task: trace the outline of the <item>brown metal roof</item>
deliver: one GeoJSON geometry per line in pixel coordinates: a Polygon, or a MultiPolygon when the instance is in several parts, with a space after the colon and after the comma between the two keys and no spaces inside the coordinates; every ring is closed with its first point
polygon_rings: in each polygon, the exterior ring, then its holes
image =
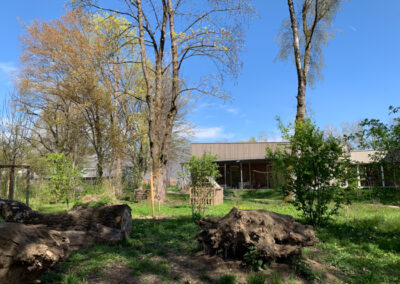
{"type": "MultiPolygon", "coordinates": [[[[210,153],[213,155],[218,155],[217,161],[225,161],[248,160],[254,160],[265,159],[266,155],[266,148],[268,147],[273,150],[290,145],[288,142],[236,142],[232,143],[191,143],[191,155],[200,156],[205,153],[210,153]]],[[[375,154],[377,151],[367,150],[363,151],[350,151],[350,158],[353,163],[369,163],[373,162],[371,155],[375,154]]]]}
{"type": "Polygon", "coordinates": [[[277,149],[279,147],[283,147],[290,143],[284,142],[239,142],[235,143],[191,143],[191,151],[192,155],[199,156],[205,153],[210,153],[213,155],[218,155],[217,161],[246,160],[265,159],[266,155],[266,148],[268,147],[273,150],[277,149]]]}

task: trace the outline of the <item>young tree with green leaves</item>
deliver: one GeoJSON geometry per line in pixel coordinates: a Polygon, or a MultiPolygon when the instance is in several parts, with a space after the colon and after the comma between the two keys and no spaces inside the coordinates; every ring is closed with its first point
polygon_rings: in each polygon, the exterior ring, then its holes
{"type": "Polygon", "coordinates": [[[201,184],[209,182],[209,178],[216,179],[221,176],[221,175],[218,169],[218,164],[214,163],[218,156],[208,153],[204,153],[201,157],[192,156],[189,161],[184,164],[184,168],[187,170],[190,175],[191,181],[193,187],[201,186],[201,184]]]}
{"type": "Polygon", "coordinates": [[[327,136],[309,119],[297,122],[286,127],[280,122],[283,138],[290,143],[277,151],[273,151],[267,148],[267,157],[272,159],[274,168],[283,174],[285,181],[283,185],[284,192],[294,194],[295,198],[292,202],[308,222],[315,225],[319,225],[328,220],[331,216],[336,214],[343,203],[347,201],[347,194],[355,183],[356,179],[350,163],[350,158],[341,140],[332,136],[327,136]]]}
{"type": "Polygon", "coordinates": [[[389,106],[389,114],[391,117],[391,123],[385,123],[377,119],[364,119],[360,124],[361,130],[351,136],[352,138],[358,141],[360,148],[367,149],[372,149],[377,151],[372,157],[375,162],[384,166],[392,172],[393,176],[393,182],[395,187],[399,187],[399,183],[400,173],[399,169],[400,159],[400,116],[398,116],[400,109],[400,107],[389,106]]]}
{"type": "Polygon", "coordinates": [[[322,47],[328,43],[329,38],[333,38],[332,25],[335,16],[340,9],[343,0],[298,0],[301,4],[301,13],[296,13],[293,0],[288,0],[288,4],[290,19],[283,22],[282,28],[278,35],[278,40],[280,43],[280,49],[279,58],[285,59],[290,58],[293,53],[297,72],[298,84],[296,121],[303,121],[306,117],[306,89],[308,82],[312,85],[317,77],[321,75],[321,69],[323,66],[323,60],[322,47]]]}
{"type": "Polygon", "coordinates": [[[47,186],[49,190],[58,202],[65,198],[67,205],[67,211],[69,208],[69,204],[70,200],[74,198],[76,189],[79,184],[81,184],[82,178],[81,173],[77,167],[73,165],[72,161],[62,153],[51,153],[46,156],[46,161],[48,173],[49,180],[47,186]]]}

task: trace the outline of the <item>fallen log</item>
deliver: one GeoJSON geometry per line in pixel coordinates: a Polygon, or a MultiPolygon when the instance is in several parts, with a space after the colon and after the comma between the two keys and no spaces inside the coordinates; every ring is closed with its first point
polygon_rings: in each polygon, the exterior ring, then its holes
{"type": "Polygon", "coordinates": [[[301,254],[301,249],[306,246],[311,246],[319,241],[311,227],[295,222],[293,216],[279,214],[265,210],[240,210],[233,208],[227,215],[221,218],[204,218],[196,223],[202,228],[201,232],[196,236],[198,240],[203,247],[206,253],[211,255],[220,254],[222,257],[243,260],[246,253],[253,251],[255,255],[259,255],[264,262],[279,261],[287,260],[301,254]]]}
{"type": "Polygon", "coordinates": [[[35,280],[41,271],[51,267],[66,256],[68,250],[75,249],[94,243],[115,243],[128,237],[131,231],[132,220],[130,207],[126,205],[116,205],[104,206],[96,208],[78,209],[60,213],[44,214],[33,210],[21,202],[7,199],[0,199],[0,217],[7,223],[0,223],[0,283],[30,283],[35,280]]]}
{"type": "Polygon", "coordinates": [[[131,230],[132,220],[130,207],[127,205],[117,205],[103,206],[95,208],[79,209],[66,212],[45,214],[35,211],[30,208],[23,203],[17,201],[6,199],[0,199],[0,216],[7,222],[12,222],[26,224],[41,224],[58,231],[89,231],[100,232],[99,225],[119,230],[123,233],[122,238],[129,236],[131,230]]]}
{"type": "Polygon", "coordinates": [[[69,240],[67,236],[61,232],[50,229],[42,225],[26,225],[15,223],[0,223],[0,283],[16,284],[27,283],[32,283],[39,275],[44,270],[50,268],[55,264],[66,257],[69,245],[69,240]]]}

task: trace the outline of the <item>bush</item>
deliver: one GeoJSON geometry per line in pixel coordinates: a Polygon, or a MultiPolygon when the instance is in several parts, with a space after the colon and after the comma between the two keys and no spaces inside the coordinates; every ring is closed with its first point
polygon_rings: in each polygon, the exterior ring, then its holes
{"type": "Polygon", "coordinates": [[[188,162],[184,164],[184,168],[189,172],[191,180],[192,186],[192,192],[196,197],[196,201],[191,201],[192,209],[192,219],[195,221],[200,219],[203,217],[206,206],[205,202],[209,193],[209,189],[210,179],[216,179],[221,176],[221,175],[218,169],[218,165],[214,162],[218,157],[210,154],[210,153],[206,153],[201,156],[202,157],[192,156],[188,162]]]}
{"type": "Polygon", "coordinates": [[[67,203],[67,209],[68,211],[69,201],[75,197],[76,189],[82,182],[81,172],[77,166],[73,165],[72,161],[62,153],[51,153],[46,156],[46,163],[48,171],[49,178],[47,186],[52,195],[55,197],[56,201],[60,201],[63,199],[65,199],[67,203]]]}
{"type": "Polygon", "coordinates": [[[304,218],[311,224],[318,225],[326,221],[333,215],[337,214],[339,209],[343,203],[348,202],[348,195],[351,191],[350,189],[356,186],[356,176],[353,167],[350,166],[350,159],[341,140],[331,135],[327,136],[312,123],[309,118],[303,122],[298,122],[294,125],[290,125],[287,127],[280,125],[283,137],[289,141],[289,146],[274,152],[267,148],[267,157],[272,159],[275,167],[282,173],[285,178],[285,182],[283,188],[286,194],[295,196],[293,203],[297,209],[301,211],[304,218]]]}
{"type": "MultiPolygon", "coordinates": [[[[258,272],[259,273],[254,273],[250,274],[250,275],[247,280],[247,284],[264,284],[266,280],[266,275],[262,273],[258,272]]],[[[273,283],[277,284],[279,283],[277,282],[273,282],[273,283]]],[[[282,282],[278,282],[281,283],[284,283],[282,282]]]]}
{"type": "Polygon", "coordinates": [[[218,169],[218,165],[214,162],[218,157],[209,153],[204,153],[201,157],[193,156],[191,158],[188,162],[184,164],[184,168],[188,171],[190,175],[191,181],[193,187],[201,186],[202,183],[207,183],[209,178],[217,179],[221,175],[218,169]]]}
{"type": "Polygon", "coordinates": [[[251,247],[248,247],[248,251],[244,254],[243,258],[243,262],[252,270],[254,271],[258,271],[262,268],[266,268],[267,264],[264,261],[264,256],[262,252],[258,251],[257,252],[253,246],[249,246],[251,247]]]}
{"type": "Polygon", "coordinates": [[[216,283],[217,284],[235,284],[237,280],[237,276],[235,275],[230,274],[226,274],[221,277],[220,278],[216,283]]]}

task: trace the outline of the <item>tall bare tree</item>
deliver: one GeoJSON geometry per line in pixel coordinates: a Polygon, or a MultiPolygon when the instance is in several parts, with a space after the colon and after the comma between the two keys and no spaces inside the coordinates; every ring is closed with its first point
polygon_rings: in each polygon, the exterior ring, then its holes
{"type": "Polygon", "coordinates": [[[322,47],[328,43],[328,39],[333,37],[332,28],[332,24],[335,16],[339,10],[343,0],[299,0],[301,7],[300,13],[296,13],[293,0],[288,0],[288,4],[290,19],[283,22],[282,28],[278,36],[281,45],[279,57],[285,59],[294,55],[298,81],[296,121],[304,121],[306,114],[306,89],[308,82],[312,85],[317,77],[321,75],[321,69],[323,66],[323,60],[322,47]]]}
{"type": "Polygon", "coordinates": [[[244,24],[252,10],[251,1],[239,0],[227,1],[211,0],[213,1],[169,0],[124,0],[121,5],[116,1],[113,6],[99,6],[96,1],[82,0],[77,2],[93,8],[118,14],[127,18],[132,24],[130,28],[138,31],[138,35],[125,43],[138,41],[140,48],[140,60],[146,92],[144,100],[148,109],[148,132],[152,162],[152,168],[155,178],[156,191],[164,197],[166,190],[167,165],[171,148],[174,123],[179,110],[178,105],[179,97],[183,96],[189,92],[193,93],[223,96],[220,88],[222,81],[223,75],[230,74],[237,75],[240,69],[241,64],[238,56],[243,44],[244,24]],[[217,74],[208,76],[194,85],[186,85],[181,71],[188,61],[195,57],[201,57],[209,60],[217,66],[217,74]]]}
{"type": "MultiPolygon", "coordinates": [[[[28,146],[25,139],[28,135],[28,125],[29,123],[26,119],[25,115],[16,111],[15,105],[10,102],[5,102],[1,111],[0,116],[0,164],[4,164],[13,166],[23,163],[27,153],[28,146]]],[[[9,176],[9,193],[8,198],[13,199],[14,193],[15,167],[10,167],[9,176]]],[[[0,182],[2,175],[0,170],[0,182]]]]}

